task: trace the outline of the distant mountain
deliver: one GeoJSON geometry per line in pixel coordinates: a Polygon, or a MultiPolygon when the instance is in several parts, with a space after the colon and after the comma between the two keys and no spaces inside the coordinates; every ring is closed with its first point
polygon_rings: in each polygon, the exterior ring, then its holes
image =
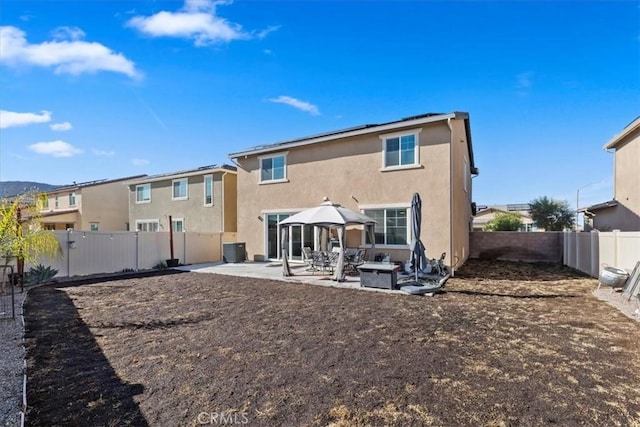
{"type": "Polygon", "coordinates": [[[43,183],[24,181],[0,181],[0,198],[5,197],[12,196],[24,193],[31,191],[48,191],[58,186],[54,185],[43,183]]]}

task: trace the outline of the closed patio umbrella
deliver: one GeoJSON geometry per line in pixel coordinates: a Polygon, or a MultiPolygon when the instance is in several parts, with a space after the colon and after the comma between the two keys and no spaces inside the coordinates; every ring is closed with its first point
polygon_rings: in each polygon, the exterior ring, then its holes
{"type": "Polygon", "coordinates": [[[415,280],[418,281],[418,273],[427,267],[427,262],[424,245],[420,239],[421,229],[421,219],[422,215],[421,212],[422,204],[420,196],[418,193],[414,193],[412,200],[411,209],[413,239],[410,246],[411,250],[411,261],[415,271],[415,280]]]}

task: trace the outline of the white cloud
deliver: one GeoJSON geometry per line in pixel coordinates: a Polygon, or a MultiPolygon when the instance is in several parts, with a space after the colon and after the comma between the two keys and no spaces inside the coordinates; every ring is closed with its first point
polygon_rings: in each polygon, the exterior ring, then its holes
{"type": "Polygon", "coordinates": [[[134,63],[119,53],[114,52],[100,43],[83,41],[78,38],[85,36],[81,29],[67,27],[62,27],[55,30],[53,40],[35,44],[28,43],[25,33],[18,28],[11,26],[1,26],[0,31],[0,63],[12,66],[29,65],[53,68],[56,74],[68,73],[74,75],[85,73],[95,73],[101,71],[109,71],[123,74],[134,78],[141,77],[141,73],[136,69],[134,63]]]}
{"type": "Polygon", "coordinates": [[[55,40],[79,40],[83,39],[86,35],[84,31],[79,28],[75,27],[62,26],[58,27],[51,32],[52,36],[55,40]]]}
{"type": "Polygon", "coordinates": [[[281,26],[277,25],[279,26],[270,26],[263,30],[258,31],[254,33],[257,38],[262,39],[264,38],[271,33],[278,30],[281,26]]]}
{"type": "Polygon", "coordinates": [[[92,152],[94,155],[102,157],[111,157],[115,155],[115,151],[110,151],[94,149],[93,148],[92,152]]]}
{"type": "Polygon", "coordinates": [[[131,159],[131,161],[134,166],[136,166],[140,167],[148,165],[150,163],[149,160],[136,158],[131,159]]]}
{"type": "Polygon", "coordinates": [[[82,153],[83,151],[64,141],[60,140],[48,142],[39,142],[31,145],[27,148],[39,154],[48,155],[55,157],[71,157],[82,153]]]}
{"type": "Polygon", "coordinates": [[[24,126],[36,123],[45,123],[51,121],[51,112],[44,110],[39,113],[21,113],[4,110],[0,110],[0,128],[6,128],[20,126],[24,126]]]}
{"type": "Polygon", "coordinates": [[[67,122],[63,122],[59,123],[54,123],[48,126],[54,131],[68,131],[72,129],[72,127],[71,123],[67,122]]]}
{"type": "Polygon", "coordinates": [[[196,46],[205,46],[213,44],[253,38],[263,38],[280,27],[275,26],[256,32],[245,32],[240,24],[230,22],[216,14],[216,6],[230,4],[232,2],[205,0],[186,0],[182,9],[174,12],[162,11],[150,16],[136,16],[128,21],[127,25],[149,36],[156,37],[171,37],[193,39],[196,46]]]}
{"type": "Polygon", "coordinates": [[[315,116],[320,115],[320,113],[317,106],[305,101],[299,100],[295,98],[287,96],[278,96],[280,97],[268,99],[271,102],[276,103],[280,103],[288,105],[292,107],[308,113],[315,116]]]}

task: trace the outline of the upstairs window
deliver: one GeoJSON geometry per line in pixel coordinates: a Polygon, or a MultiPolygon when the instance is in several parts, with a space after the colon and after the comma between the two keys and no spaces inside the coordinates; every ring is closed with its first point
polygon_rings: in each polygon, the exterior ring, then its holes
{"type": "Polygon", "coordinates": [[[150,184],[144,184],[140,185],[136,185],[136,203],[147,203],[151,202],[151,191],[150,184]]]}
{"type": "Polygon", "coordinates": [[[69,206],[75,206],[76,204],[76,197],[75,192],[71,192],[69,195],[69,206]]]}
{"type": "Polygon", "coordinates": [[[57,194],[55,197],[54,207],[57,209],[59,208],[59,197],[57,194]]]}
{"type": "Polygon", "coordinates": [[[383,169],[403,168],[419,165],[419,142],[418,135],[420,130],[410,132],[382,135],[380,137],[383,143],[383,169]]]}
{"type": "Polygon", "coordinates": [[[260,159],[260,182],[264,183],[269,182],[278,182],[286,180],[286,154],[276,155],[277,156],[264,157],[260,159]]]}
{"type": "Polygon", "coordinates": [[[186,200],[188,197],[188,181],[187,177],[182,179],[177,179],[172,181],[172,200],[186,200]]]}
{"type": "Polygon", "coordinates": [[[207,206],[212,206],[213,204],[213,175],[205,175],[204,178],[204,205],[207,206]]]}

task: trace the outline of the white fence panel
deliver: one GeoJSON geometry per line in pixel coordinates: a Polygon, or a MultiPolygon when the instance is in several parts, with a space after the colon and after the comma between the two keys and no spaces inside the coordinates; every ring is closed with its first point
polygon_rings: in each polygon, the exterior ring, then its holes
{"type": "MultiPolygon", "coordinates": [[[[75,276],[102,273],[111,273],[126,270],[142,270],[151,269],[170,258],[170,237],[168,232],[87,232],[70,230],[53,232],[60,244],[61,252],[59,256],[43,258],[38,263],[58,269],[58,276],[75,276]]],[[[190,264],[221,261],[222,233],[203,233],[175,232],[173,236],[174,256],[183,264],[190,264]]],[[[25,265],[27,271],[33,265],[25,265]]]]}
{"type": "Polygon", "coordinates": [[[640,262],[640,232],[618,232],[617,241],[617,266],[624,268],[631,272],[639,260],[640,262]]]}
{"type": "Polygon", "coordinates": [[[222,238],[222,234],[216,233],[186,233],[184,243],[185,241],[185,263],[193,264],[210,262],[214,262],[222,259],[221,252],[222,238]]]}
{"type": "Polygon", "coordinates": [[[138,257],[138,269],[149,269],[170,258],[169,237],[169,232],[139,232],[138,235],[139,244],[138,257]]]}
{"type": "Polygon", "coordinates": [[[625,269],[631,271],[640,259],[640,232],[600,232],[594,231],[590,233],[565,233],[565,257],[564,264],[589,274],[594,277],[598,277],[603,266],[607,265],[625,269]]]}

